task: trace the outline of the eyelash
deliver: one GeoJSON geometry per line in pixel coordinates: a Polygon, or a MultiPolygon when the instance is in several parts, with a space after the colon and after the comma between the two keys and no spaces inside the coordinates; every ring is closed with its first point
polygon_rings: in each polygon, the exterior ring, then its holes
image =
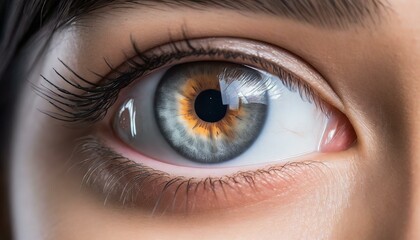
{"type": "Polygon", "coordinates": [[[135,56],[127,60],[123,66],[127,66],[126,70],[120,71],[112,66],[106,59],[104,61],[110,69],[110,74],[104,76],[94,73],[102,80],[98,83],[88,80],[80,75],[64,62],[60,60],[61,64],[73,75],[80,81],[80,83],[69,79],[55,69],[54,70],[57,76],[76,91],[80,91],[83,93],[77,94],[59,86],[48,79],[41,75],[42,78],[46,84],[41,84],[40,86],[32,85],[34,92],[50,103],[59,112],[53,111],[43,111],[43,113],[57,120],[69,123],[92,124],[104,118],[108,110],[116,101],[121,90],[129,85],[136,80],[159,68],[163,67],[187,57],[221,57],[225,60],[234,60],[239,59],[265,69],[271,69],[272,73],[278,76],[285,86],[292,91],[298,91],[303,99],[313,103],[328,116],[329,112],[326,105],[311,88],[311,87],[298,77],[274,64],[254,56],[250,56],[237,52],[233,52],[216,49],[212,49],[211,46],[201,45],[196,47],[187,39],[179,41],[173,41],[169,43],[169,52],[164,50],[162,46],[157,48],[151,54],[147,51],[143,53],[137,46],[135,41],[131,39],[132,46],[135,56]],[[107,77],[114,74],[118,75],[115,77],[107,77]]]}
{"type": "MultiPolygon", "coordinates": [[[[287,185],[287,189],[291,190],[290,185],[297,181],[296,177],[304,173],[307,178],[318,175],[324,166],[321,162],[313,161],[289,162],[285,164],[249,171],[242,171],[229,175],[220,177],[192,178],[173,176],[169,174],[135,162],[124,157],[107,147],[95,136],[87,136],[77,140],[75,156],[84,160],[74,162],[69,158],[69,172],[75,171],[83,177],[82,186],[94,191],[103,201],[103,205],[121,206],[125,208],[141,207],[152,215],[163,215],[169,213],[177,213],[188,214],[201,211],[195,208],[199,191],[201,198],[212,199],[216,202],[223,201],[229,201],[229,197],[232,192],[242,194],[241,189],[248,188],[252,189],[257,197],[260,193],[259,188],[263,185],[271,185],[271,180],[275,183],[279,181],[283,182],[287,185]]],[[[272,186],[272,191],[281,191],[282,187],[272,186]]]]}

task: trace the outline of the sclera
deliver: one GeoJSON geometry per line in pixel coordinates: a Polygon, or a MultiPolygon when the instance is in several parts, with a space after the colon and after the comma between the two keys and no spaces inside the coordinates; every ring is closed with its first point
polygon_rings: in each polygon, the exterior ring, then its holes
{"type": "Polygon", "coordinates": [[[168,69],[167,68],[155,72],[137,82],[126,96],[127,100],[122,104],[114,120],[114,130],[123,141],[144,156],[156,160],[175,165],[197,167],[230,167],[235,166],[258,165],[267,163],[278,163],[289,159],[319,151],[324,132],[329,120],[329,116],[305,96],[301,96],[301,92],[297,90],[292,90],[285,86],[278,77],[264,71],[258,70],[270,79],[271,88],[268,92],[269,98],[269,109],[265,124],[253,145],[242,154],[235,158],[225,162],[216,164],[202,164],[191,161],[183,157],[174,150],[163,137],[156,122],[154,111],[154,103],[155,93],[160,80],[168,69]]]}

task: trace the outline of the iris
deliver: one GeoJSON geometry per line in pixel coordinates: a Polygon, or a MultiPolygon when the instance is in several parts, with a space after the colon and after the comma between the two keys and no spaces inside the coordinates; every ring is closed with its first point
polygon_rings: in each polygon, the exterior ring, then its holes
{"type": "Polygon", "coordinates": [[[197,62],[177,65],[168,70],[162,78],[157,88],[155,96],[155,113],[157,124],[162,134],[169,145],[181,155],[192,161],[203,163],[217,163],[233,159],[248,149],[257,138],[264,125],[268,109],[268,101],[267,86],[264,86],[264,77],[256,70],[238,64],[219,62],[197,62]]]}

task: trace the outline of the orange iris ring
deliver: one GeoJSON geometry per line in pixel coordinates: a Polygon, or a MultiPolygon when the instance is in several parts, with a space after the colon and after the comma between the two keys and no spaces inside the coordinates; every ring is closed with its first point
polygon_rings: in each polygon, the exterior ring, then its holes
{"type": "Polygon", "coordinates": [[[228,109],[224,118],[217,122],[206,122],[199,118],[195,111],[194,105],[196,97],[203,91],[212,89],[220,91],[219,80],[217,74],[207,72],[206,74],[201,73],[197,74],[192,73],[188,77],[178,96],[179,111],[179,115],[186,126],[187,131],[193,136],[199,136],[206,140],[219,140],[224,139],[233,140],[236,135],[235,126],[237,126],[246,113],[244,109],[240,107],[237,109],[228,109]]]}

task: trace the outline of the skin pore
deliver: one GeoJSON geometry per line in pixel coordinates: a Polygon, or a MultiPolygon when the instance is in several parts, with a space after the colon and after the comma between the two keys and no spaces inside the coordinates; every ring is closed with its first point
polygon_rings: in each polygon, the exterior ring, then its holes
{"type": "MultiPolygon", "coordinates": [[[[193,8],[183,5],[147,4],[116,8],[106,6],[75,20],[55,33],[47,49],[31,71],[29,82],[38,87],[46,84],[44,78],[64,89],[75,91],[56,72],[73,81],[79,81],[63,63],[80,75],[94,83],[99,83],[110,71],[110,66],[117,67],[123,65],[127,58],[135,55],[132,45],[134,40],[139,50],[148,50],[181,39],[230,38],[254,41],[261,45],[278,47],[290,53],[320,75],[323,79],[311,84],[322,100],[345,115],[357,134],[357,142],[347,149],[300,157],[293,161],[305,165],[278,163],[263,167],[278,167],[279,177],[266,184],[256,177],[260,195],[248,190],[231,195],[229,201],[220,210],[209,203],[205,210],[184,214],[151,214],[142,207],[127,207],[109,203],[89,186],[83,186],[83,172],[69,171],[66,163],[74,159],[81,161],[83,157],[75,149],[78,139],[88,136],[95,136],[106,142],[111,149],[123,148],[114,138],[109,122],[119,105],[112,105],[104,119],[91,125],[68,125],[43,113],[56,110],[49,103],[35,93],[29,84],[21,92],[19,109],[16,119],[12,152],[12,199],[16,239],[271,239],[420,239],[420,211],[415,203],[420,201],[419,148],[419,97],[420,32],[419,23],[420,2],[389,0],[379,10],[371,11],[374,17],[358,16],[359,21],[352,21],[344,17],[341,21],[320,21],[277,13],[273,14],[219,7],[193,8]]],[[[121,150],[129,158],[136,160],[136,154],[121,150]]],[[[201,202],[205,202],[208,197],[202,197],[201,202]]]]}

